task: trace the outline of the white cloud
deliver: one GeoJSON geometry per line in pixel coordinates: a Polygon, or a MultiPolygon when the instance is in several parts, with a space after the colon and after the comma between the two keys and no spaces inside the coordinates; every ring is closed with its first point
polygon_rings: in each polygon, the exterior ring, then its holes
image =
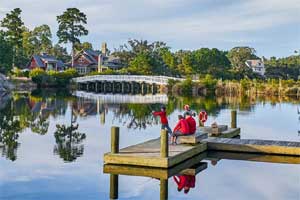
{"type": "Polygon", "coordinates": [[[199,1],[169,0],[161,1],[157,0],[149,1],[136,0],[126,1],[119,0],[115,1],[104,0],[100,1],[91,0],[76,2],[52,0],[54,1],[41,2],[36,0],[23,1],[17,0],[8,1],[0,0],[0,4],[4,7],[0,10],[0,19],[4,16],[3,11],[11,10],[15,7],[20,7],[23,11],[22,16],[26,25],[31,28],[44,23],[51,25],[54,34],[57,28],[56,16],[60,14],[68,7],[77,7],[87,14],[88,18],[88,28],[90,33],[86,40],[90,41],[99,46],[100,40],[106,40],[115,46],[129,38],[137,37],[145,39],[166,41],[177,48],[198,48],[200,44],[209,45],[218,42],[220,47],[224,47],[229,44],[233,46],[240,43],[254,43],[268,38],[265,45],[274,45],[273,40],[279,40],[278,43],[300,43],[300,38],[293,38],[285,37],[286,31],[294,35],[300,35],[300,29],[295,25],[300,23],[300,4],[298,0],[287,0],[283,1],[279,0],[223,1],[213,0],[214,1],[203,0],[199,1]],[[272,29],[277,29],[284,33],[280,36],[271,34],[271,39],[268,33],[272,29]],[[288,30],[279,30],[286,25],[290,25],[288,30]]]}

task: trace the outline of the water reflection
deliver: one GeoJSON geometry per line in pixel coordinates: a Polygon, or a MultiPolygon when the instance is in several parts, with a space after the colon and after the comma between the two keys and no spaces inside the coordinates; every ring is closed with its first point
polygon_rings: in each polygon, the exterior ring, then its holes
{"type": "MultiPolygon", "coordinates": [[[[159,109],[162,102],[142,103],[129,102],[123,103],[113,103],[105,100],[71,96],[66,91],[62,92],[58,91],[50,92],[45,90],[40,92],[26,93],[14,93],[10,100],[0,101],[0,191],[0,199],[20,199],[25,200],[42,199],[109,199],[109,187],[110,175],[102,173],[103,154],[110,150],[110,126],[120,126],[121,132],[121,148],[159,137],[160,124],[156,125],[156,118],[152,119],[149,111],[159,109]],[[57,129],[56,125],[65,126],[64,130],[71,126],[73,121],[73,128],[79,124],[78,129],[73,132],[84,133],[86,137],[78,144],[72,144],[79,150],[75,152],[67,148],[68,135],[64,139],[65,131],[61,131],[61,140],[58,144],[54,135],[57,129]],[[59,152],[53,154],[54,148],[62,144],[62,154],[69,158],[79,155],[71,164],[66,162],[59,152]],[[84,147],[83,154],[79,154],[80,146],[84,147]],[[133,123],[131,127],[127,127],[132,120],[138,124],[133,123]],[[142,128],[143,122],[147,128],[142,128]]],[[[226,196],[235,199],[273,199],[274,195],[280,199],[299,199],[299,160],[274,157],[264,158],[250,154],[247,159],[260,162],[254,162],[236,161],[242,159],[235,155],[212,155],[208,154],[204,161],[210,166],[196,176],[195,188],[191,188],[187,195],[177,191],[177,186],[172,177],[187,167],[170,171],[160,171],[156,169],[142,170],[134,169],[134,174],[124,168],[116,167],[113,174],[118,175],[120,169],[124,171],[118,176],[118,192],[120,199],[159,199],[161,189],[161,196],[168,195],[169,199],[221,199],[226,196]],[[294,163],[294,165],[278,164],[279,163],[294,163]],[[264,163],[268,160],[276,163],[264,163]],[[151,176],[156,178],[143,178],[151,176]]],[[[195,99],[168,97],[166,103],[168,111],[170,126],[175,125],[177,114],[182,113],[183,105],[190,104],[194,112],[204,108],[209,113],[208,124],[215,120],[230,124],[230,108],[236,108],[238,112],[238,124],[243,128],[242,137],[250,139],[254,138],[297,141],[299,138],[297,132],[299,126],[297,111],[299,100],[278,97],[266,98],[234,97],[200,97],[195,99]]]]}
{"type": "Polygon", "coordinates": [[[78,118],[86,119],[90,117],[100,116],[100,122],[103,126],[108,123],[117,123],[129,129],[136,130],[146,129],[159,123],[159,120],[152,115],[151,112],[159,109],[162,103],[166,104],[168,114],[170,115],[177,110],[181,112],[185,104],[189,104],[192,110],[197,111],[205,109],[211,117],[217,117],[222,109],[229,108],[239,108],[239,115],[247,115],[254,111],[255,107],[258,103],[262,103],[271,102],[272,106],[282,102],[288,101],[292,103],[300,103],[299,99],[294,99],[286,97],[260,97],[254,98],[245,96],[239,97],[201,97],[195,98],[173,97],[166,97],[166,95],[146,96],[125,97],[106,94],[105,97],[90,93],[85,95],[79,94],[75,94],[79,97],[74,97],[67,91],[57,91],[37,90],[30,93],[14,93],[10,100],[6,98],[0,108],[0,142],[1,154],[8,159],[14,161],[17,157],[17,150],[20,145],[18,141],[19,134],[23,131],[28,128],[34,133],[41,135],[47,134],[51,120],[50,117],[55,119],[60,116],[65,116],[68,108],[70,108],[72,114],[71,118],[72,124],[68,126],[66,125],[58,125],[57,130],[53,130],[56,143],[54,152],[60,155],[66,161],[72,161],[83,154],[83,142],[86,135],[77,133],[75,130],[80,124],[74,125],[78,118]],[[112,112],[112,121],[106,122],[108,113],[112,112]],[[83,97],[88,96],[89,98],[83,97]]]}
{"type": "Polygon", "coordinates": [[[84,145],[81,143],[85,140],[86,136],[84,133],[81,133],[77,131],[79,125],[78,124],[74,125],[73,122],[70,126],[62,125],[57,124],[56,127],[57,128],[55,132],[54,133],[56,144],[54,148],[54,153],[59,155],[65,162],[71,162],[75,160],[79,157],[83,155],[84,149],[84,145]]]}
{"type": "MultiPolygon", "coordinates": [[[[254,162],[276,163],[293,164],[300,164],[300,158],[297,156],[283,156],[273,155],[251,154],[246,154],[227,152],[220,152],[208,151],[187,160],[171,168],[167,169],[145,167],[139,166],[140,167],[121,165],[105,164],[103,168],[104,173],[110,174],[110,199],[121,199],[125,197],[119,195],[119,179],[120,175],[127,176],[138,176],[149,177],[155,180],[157,180],[156,185],[158,185],[160,189],[160,199],[163,200],[169,199],[169,193],[172,193],[175,197],[182,193],[187,197],[184,198],[189,198],[189,192],[195,189],[197,184],[196,178],[201,179],[204,172],[211,170],[206,161],[211,161],[211,166],[215,167],[217,163],[224,159],[235,160],[240,160],[254,162]],[[175,187],[169,188],[169,182],[174,182],[175,187]]],[[[248,197],[247,194],[244,194],[244,198],[248,197]]],[[[230,179],[232,177],[226,177],[230,179]]]]}

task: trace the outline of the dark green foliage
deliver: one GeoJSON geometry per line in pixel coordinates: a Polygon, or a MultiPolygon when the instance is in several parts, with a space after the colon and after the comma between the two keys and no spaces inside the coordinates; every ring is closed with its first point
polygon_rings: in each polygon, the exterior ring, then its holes
{"type": "Polygon", "coordinates": [[[34,69],[29,74],[32,79],[32,81],[36,83],[38,86],[39,87],[67,87],[70,82],[72,78],[77,77],[78,75],[75,69],[70,69],[66,70],[63,72],[51,71],[45,72],[44,70],[40,69],[34,69]]]}
{"type": "Polygon", "coordinates": [[[58,16],[57,17],[57,21],[59,25],[57,33],[57,35],[59,39],[59,43],[66,43],[71,42],[72,44],[72,48],[74,48],[74,44],[76,43],[80,43],[79,36],[84,36],[88,34],[88,30],[83,26],[87,24],[87,19],[86,15],[76,8],[68,8],[62,15],[58,16]]]}
{"type": "Polygon", "coordinates": [[[15,117],[14,114],[14,110],[12,110],[9,103],[5,106],[5,108],[1,110],[0,115],[0,141],[3,145],[2,150],[2,154],[6,156],[6,158],[12,161],[16,160],[17,156],[18,141],[19,135],[18,133],[22,130],[20,122],[20,120],[15,117]]]}
{"type": "Polygon", "coordinates": [[[292,79],[297,80],[300,75],[300,57],[299,55],[297,56],[291,56],[284,58],[278,58],[272,57],[268,60],[269,59],[265,59],[266,71],[266,76],[269,78],[275,78],[288,79],[292,79]]]}
{"type": "Polygon", "coordinates": [[[6,14],[5,18],[1,21],[1,27],[5,28],[6,29],[6,33],[5,31],[8,41],[16,48],[18,48],[22,46],[22,35],[23,31],[22,27],[24,24],[22,20],[21,19],[21,15],[20,17],[22,10],[19,8],[15,8],[15,9],[11,11],[12,12],[6,14]]]}
{"type": "Polygon", "coordinates": [[[255,54],[255,49],[250,47],[233,47],[228,53],[228,55],[227,55],[231,63],[233,69],[237,71],[242,72],[247,71],[248,67],[246,66],[245,61],[251,59],[257,59],[257,57],[255,54]]]}
{"type": "Polygon", "coordinates": [[[76,125],[71,124],[71,126],[61,125],[57,124],[56,127],[57,129],[54,134],[55,138],[56,144],[54,148],[54,153],[59,155],[65,162],[71,162],[75,160],[79,157],[83,155],[84,150],[84,146],[81,144],[86,137],[85,133],[81,133],[76,131],[78,128],[78,124],[76,125]]]}
{"type": "Polygon", "coordinates": [[[11,44],[6,40],[4,36],[4,32],[2,31],[0,31],[0,73],[6,73],[10,71],[12,66],[13,56],[13,48],[11,44]]]}

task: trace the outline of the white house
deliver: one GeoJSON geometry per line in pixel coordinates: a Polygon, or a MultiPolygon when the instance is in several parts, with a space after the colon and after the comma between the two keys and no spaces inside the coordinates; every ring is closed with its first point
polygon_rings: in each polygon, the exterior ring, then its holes
{"type": "Polygon", "coordinates": [[[253,70],[253,72],[255,72],[263,76],[264,76],[265,72],[265,68],[263,60],[259,59],[254,59],[256,60],[247,60],[245,63],[247,66],[253,70]]]}

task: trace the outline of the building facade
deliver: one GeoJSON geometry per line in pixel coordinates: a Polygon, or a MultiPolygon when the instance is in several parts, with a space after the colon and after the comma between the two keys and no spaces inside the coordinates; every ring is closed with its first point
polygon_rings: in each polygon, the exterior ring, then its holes
{"type": "Polygon", "coordinates": [[[75,57],[74,58],[74,63],[73,65],[79,74],[84,75],[95,71],[100,72],[102,72],[108,69],[115,70],[121,69],[123,67],[121,62],[119,58],[112,55],[109,55],[109,52],[107,48],[107,44],[103,43],[101,47],[101,53],[100,51],[88,50],[83,50],[77,53],[75,57]]]}
{"type": "Polygon", "coordinates": [[[256,60],[247,60],[245,63],[249,68],[253,70],[253,72],[260,74],[262,76],[264,76],[265,72],[265,66],[263,60],[259,59],[254,59],[256,60]]]}
{"type": "Polygon", "coordinates": [[[63,71],[64,69],[64,63],[60,60],[57,59],[53,56],[44,53],[40,55],[33,55],[28,64],[27,63],[27,68],[30,70],[37,68],[44,69],[42,70],[48,71],[52,70],[59,71],[63,71]]]}

